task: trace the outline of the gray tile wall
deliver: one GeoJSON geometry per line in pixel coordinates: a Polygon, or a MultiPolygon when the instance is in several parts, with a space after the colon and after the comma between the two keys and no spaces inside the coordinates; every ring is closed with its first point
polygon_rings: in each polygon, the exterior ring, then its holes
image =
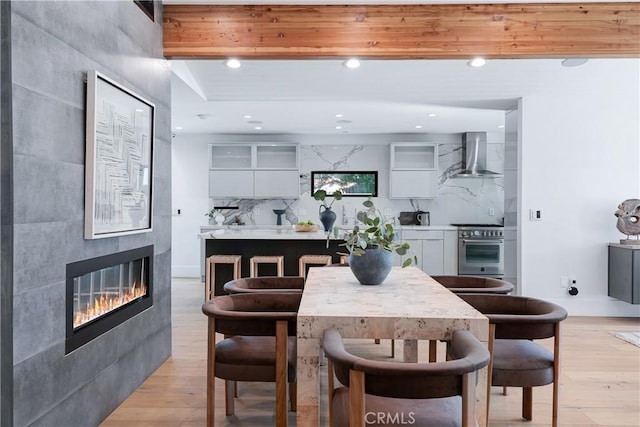
{"type": "Polygon", "coordinates": [[[13,212],[11,174],[13,159],[12,134],[11,73],[10,24],[11,2],[0,2],[0,426],[12,426],[13,414],[13,349],[12,331],[13,271],[12,267],[13,243],[13,212]]]}
{"type": "Polygon", "coordinates": [[[132,1],[43,1],[39,2],[12,2],[11,23],[13,142],[14,219],[13,306],[14,425],[21,426],[97,425],[169,356],[171,350],[170,319],[170,228],[171,224],[170,163],[170,78],[168,65],[162,56],[161,4],[156,4],[156,22],[152,22],[132,1]],[[83,239],[86,72],[95,69],[153,102],[156,107],[154,177],[154,230],[150,233],[94,240],[83,239]],[[65,327],[65,267],[67,263],[148,245],[154,244],[154,306],[68,355],[64,353],[65,327]]]}

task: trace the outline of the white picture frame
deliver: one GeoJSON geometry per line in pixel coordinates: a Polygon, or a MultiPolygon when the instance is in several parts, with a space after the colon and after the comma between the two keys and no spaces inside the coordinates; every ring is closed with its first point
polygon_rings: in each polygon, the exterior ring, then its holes
{"type": "Polygon", "coordinates": [[[155,105],[144,98],[95,70],[90,70],[87,75],[86,159],[85,172],[85,224],[84,231],[85,239],[97,239],[152,231],[153,213],[153,200],[152,196],[155,105]]]}

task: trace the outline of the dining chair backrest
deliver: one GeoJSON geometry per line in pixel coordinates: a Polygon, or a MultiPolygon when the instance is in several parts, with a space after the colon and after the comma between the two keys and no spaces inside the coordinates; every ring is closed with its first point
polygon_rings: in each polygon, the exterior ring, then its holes
{"type": "Polygon", "coordinates": [[[413,399],[426,399],[460,395],[462,391],[461,375],[481,369],[488,364],[489,354],[486,348],[467,330],[454,331],[451,346],[451,360],[437,363],[409,363],[386,361],[375,361],[356,356],[345,350],[341,335],[336,329],[325,330],[323,345],[326,356],[333,364],[337,379],[344,385],[348,387],[350,383],[350,370],[364,372],[365,393],[378,396],[413,399]]]}
{"type": "Polygon", "coordinates": [[[297,276],[286,276],[282,277],[276,276],[260,276],[262,277],[243,278],[232,280],[226,283],[223,288],[227,294],[264,292],[294,292],[301,293],[304,287],[304,278],[297,276]]]}
{"type": "Polygon", "coordinates": [[[205,303],[202,308],[204,314],[215,319],[215,332],[231,336],[237,335],[248,336],[275,336],[276,330],[275,324],[277,320],[288,320],[288,336],[296,336],[296,325],[297,313],[302,295],[301,293],[290,293],[284,292],[278,293],[270,292],[268,293],[253,293],[226,295],[217,297],[205,303]]]}
{"type": "Polygon", "coordinates": [[[513,292],[514,288],[513,284],[505,280],[487,277],[473,276],[436,275],[431,277],[438,282],[454,293],[471,293],[494,294],[508,294],[513,292]]]}

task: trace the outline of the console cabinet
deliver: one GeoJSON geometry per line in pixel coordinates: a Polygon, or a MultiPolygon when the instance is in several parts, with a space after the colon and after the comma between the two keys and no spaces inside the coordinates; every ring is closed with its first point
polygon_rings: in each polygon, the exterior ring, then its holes
{"type": "Polygon", "coordinates": [[[214,198],[298,198],[300,189],[298,158],[298,146],[294,144],[268,144],[210,144],[209,151],[209,197],[214,198]]]}
{"type": "Polygon", "coordinates": [[[632,245],[610,244],[608,251],[608,295],[619,300],[634,304],[640,304],[640,245],[632,245]]]}

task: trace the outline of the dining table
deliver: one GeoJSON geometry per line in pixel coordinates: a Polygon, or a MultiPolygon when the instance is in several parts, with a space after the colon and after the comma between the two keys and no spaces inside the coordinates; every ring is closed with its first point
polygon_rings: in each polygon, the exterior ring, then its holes
{"type": "MultiPolygon", "coordinates": [[[[431,340],[450,340],[454,330],[467,329],[485,345],[488,343],[489,323],[486,317],[417,267],[393,267],[387,278],[379,285],[361,285],[348,267],[311,267],[305,283],[297,320],[297,403],[296,426],[301,427],[320,427],[320,411],[329,408],[321,408],[319,371],[322,360],[322,337],[326,329],[337,328],[343,337],[349,339],[394,339],[403,340],[403,361],[409,363],[418,361],[419,342],[431,340]]],[[[487,367],[479,370],[475,398],[475,414],[471,410],[469,416],[475,418],[479,426],[486,426],[487,367]]]]}

